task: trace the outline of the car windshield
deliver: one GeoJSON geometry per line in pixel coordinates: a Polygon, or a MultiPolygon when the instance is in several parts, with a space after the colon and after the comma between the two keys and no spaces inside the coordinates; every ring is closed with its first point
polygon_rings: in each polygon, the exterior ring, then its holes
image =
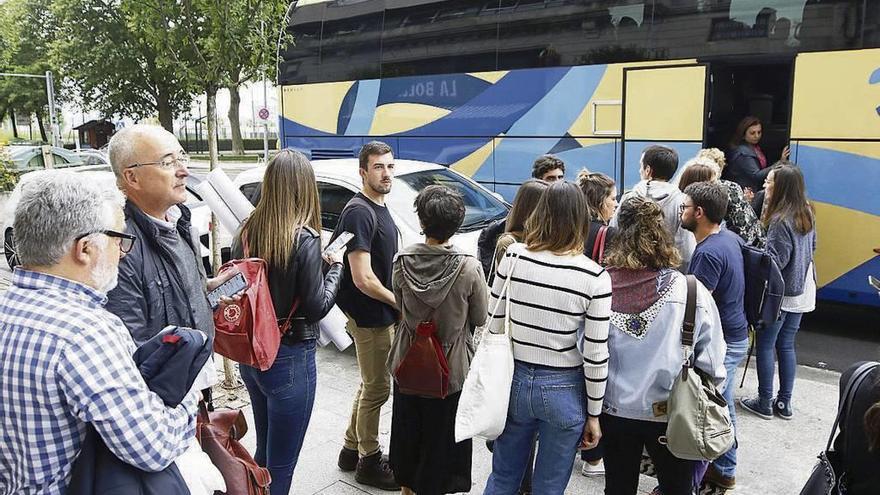
{"type": "MultiPolygon", "coordinates": [[[[465,217],[459,232],[465,232],[483,229],[491,221],[504,217],[509,212],[506,204],[489,193],[447,169],[438,169],[419,172],[398,176],[396,183],[387,199],[393,209],[399,212],[414,211],[413,203],[419,191],[430,185],[443,185],[451,188],[462,194],[465,207],[465,217]]],[[[410,226],[417,231],[421,231],[416,214],[411,216],[406,215],[403,220],[416,223],[410,226]]]]}

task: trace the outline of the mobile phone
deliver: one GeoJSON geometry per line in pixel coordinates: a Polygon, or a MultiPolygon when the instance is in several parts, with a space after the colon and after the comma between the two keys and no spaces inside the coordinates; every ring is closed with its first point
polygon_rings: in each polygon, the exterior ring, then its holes
{"type": "Polygon", "coordinates": [[[868,283],[872,286],[877,290],[880,291],[880,279],[878,279],[870,275],[868,275],[868,283]]]}
{"type": "Polygon", "coordinates": [[[351,233],[346,231],[340,234],[332,243],[325,248],[323,252],[325,255],[334,253],[340,250],[352,240],[355,235],[351,233]]]}
{"type": "Polygon", "coordinates": [[[220,299],[223,296],[231,297],[245,290],[248,286],[247,282],[242,273],[240,272],[235,275],[207,294],[207,297],[212,309],[216,309],[219,305],[220,299]]]}

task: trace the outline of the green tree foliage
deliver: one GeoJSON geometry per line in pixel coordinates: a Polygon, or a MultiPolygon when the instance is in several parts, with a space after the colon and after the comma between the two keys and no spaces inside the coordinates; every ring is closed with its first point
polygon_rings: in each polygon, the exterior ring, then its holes
{"type": "Polygon", "coordinates": [[[6,147],[0,145],[0,192],[8,192],[13,190],[18,180],[18,175],[15,171],[15,168],[10,156],[6,147]]]}
{"type": "Polygon", "coordinates": [[[174,117],[189,108],[194,93],[198,90],[175,61],[169,58],[163,47],[153,43],[156,39],[151,27],[138,22],[131,9],[132,0],[54,0],[52,10],[64,27],[58,33],[52,48],[53,59],[63,70],[66,76],[65,83],[71,87],[83,107],[97,110],[107,115],[119,115],[139,119],[157,115],[162,126],[172,132],[174,117]]]}
{"type": "MultiPolygon", "coordinates": [[[[57,21],[49,10],[50,0],[8,0],[0,3],[0,72],[22,73],[43,75],[48,70],[56,70],[50,65],[49,53],[57,28],[57,21]]],[[[45,80],[5,77],[0,77],[0,119],[10,116],[13,112],[22,115],[36,115],[43,140],[48,142],[46,119],[48,108],[45,80]]]]}

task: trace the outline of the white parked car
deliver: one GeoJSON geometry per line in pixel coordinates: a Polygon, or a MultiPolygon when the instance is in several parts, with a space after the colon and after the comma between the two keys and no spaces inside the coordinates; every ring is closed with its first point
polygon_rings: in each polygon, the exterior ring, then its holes
{"type": "MultiPolygon", "coordinates": [[[[423,236],[413,204],[418,192],[430,185],[438,184],[451,187],[462,194],[466,210],[462,226],[452,240],[453,244],[470,254],[477,255],[477,241],[481,230],[494,220],[506,217],[510,206],[493,193],[471,179],[445,166],[425,162],[396,159],[395,163],[394,180],[390,194],[386,198],[386,203],[400,233],[400,247],[423,241],[423,236]]],[[[336,227],[342,210],[346,204],[362,187],[357,158],[312,161],[320,196],[323,233],[322,237],[326,240],[336,227]]],[[[232,183],[255,204],[265,172],[265,165],[239,173],[232,183]]]]}
{"type": "MultiPolygon", "coordinates": [[[[21,188],[24,184],[49,171],[37,170],[22,175],[19,182],[11,194],[4,208],[2,222],[3,243],[5,259],[11,269],[18,265],[13,239],[13,225],[15,208],[20,198],[21,188]]],[[[208,260],[210,256],[208,237],[210,226],[211,212],[207,206],[193,188],[200,180],[194,176],[189,176],[187,180],[187,200],[185,204],[192,212],[192,223],[201,240],[201,253],[204,260],[208,260]]],[[[105,170],[97,171],[88,167],[75,167],[70,169],[93,177],[95,181],[107,181],[108,185],[115,184],[116,179],[113,173],[105,170]]]]}

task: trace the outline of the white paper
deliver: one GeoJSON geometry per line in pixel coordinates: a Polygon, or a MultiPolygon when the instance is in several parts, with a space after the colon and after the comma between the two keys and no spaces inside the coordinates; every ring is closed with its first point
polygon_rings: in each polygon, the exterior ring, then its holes
{"type": "Polygon", "coordinates": [[[320,321],[319,326],[320,330],[318,339],[318,343],[323,347],[332,342],[336,346],[339,351],[343,351],[353,343],[346,330],[347,317],[335,304],[328,314],[320,321]]]}
{"type": "Polygon", "coordinates": [[[210,209],[214,212],[222,226],[229,232],[236,232],[244,220],[250,215],[255,208],[250,202],[236,187],[222,169],[215,169],[207,175],[203,181],[194,188],[202,197],[210,209]]]}

